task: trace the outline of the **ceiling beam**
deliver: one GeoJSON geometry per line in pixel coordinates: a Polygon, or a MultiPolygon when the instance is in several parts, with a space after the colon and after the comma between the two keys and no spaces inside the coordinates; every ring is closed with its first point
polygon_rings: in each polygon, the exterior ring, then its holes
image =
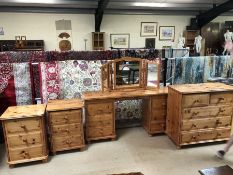
{"type": "Polygon", "coordinates": [[[109,2],[109,0],[100,0],[98,4],[98,8],[96,9],[95,18],[95,32],[100,32],[100,28],[104,12],[104,11],[106,8],[109,2]]]}
{"type": "Polygon", "coordinates": [[[207,12],[201,14],[196,17],[198,26],[200,28],[207,24],[217,17],[218,16],[233,9],[233,0],[228,0],[228,1],[215,7],[208,11],[205,11],[207,12]]]}

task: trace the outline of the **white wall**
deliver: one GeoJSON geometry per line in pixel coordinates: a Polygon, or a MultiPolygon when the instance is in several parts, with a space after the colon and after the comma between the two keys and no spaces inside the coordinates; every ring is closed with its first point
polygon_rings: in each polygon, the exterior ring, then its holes
{"type": "MultiPolygon", "coordinates": [[[[181,32],[185,31],[187,25],[190,25],[190,22],[191,16],[169,16],[147,15],[104,15],[103,20],[101,26],[101,30],[102,32],[106,32],[106,48],[107,48],[111,47],[110,42],[110,34],[129,33],[130,33],[130,47],[133,48],[138,48],[145,47],[145,38],[147,37],[140,37],[140,32],[141,22],[158,22],[158,28],[156,40],[156,48],[161,49],[163,45],[164,46],[167,46],[172,44],[171,42],[167,41],[159,41],[159,26],[175,26],[175,42],[173,43],[173,47],[176,47],[177,43],[177,40],[181,32]]],[[[151,38],[153,37],[149,37],[147,38],[151,38]]]]}
{"type": "Polygon", "coordinates": [[[217,22],[224,23],[226,21],[233,21],[233,16],[219,16],[213,20],[211,21],[213,22],[217,22]]]}
{"type": "MultiPolygon", "coordinates": [[[[0,13],[0,27],[4,28],[5,35],[0,35],[0,40],[14,40],[16,35],[17,36],[25,35],[28,40],[37,40],[42,39],[45,43],[45,50],[59,50],[58,47],[56,34],[55,21],[63,19],[67,20],[71,20],[72,24],[73,46],[73,50],[84,50],[84,39],[88,39],[87,44],[87,50],[91,50],[92,46],[91,37],[91,32],[93,32],[95,27],[94,16],[93,14],[51,14],[29,13],[0,13]]],[[[176,47],[178,35],[185,30],[186,26],[190,24],[190,20],[191,16],[169,16],[147,15],[104,15],[101,27],[101,31],[106,32],[105,42],[105,48],[109,50],[110,44],[110,34],[119,33],[130,33],[130,47],[132,48],[145,47],[145,37],[140,37],[140,32],[141,22],[158,22],[158,28],[156,40],[156,48],[162,48],[162,46],[170,45],[173,43],[166,41],[159,41],[159,26],[175,26],[175,41],[172,46],[176,47]]]]}
{"type": "Polygon", "coordinates": [[[0,40],[14,40],[16,36],[26,36],[28,40],[44,40],[45,44],[45,50],[59,50],[58,47],[56,33],[55,21],[64,19],[67,20],[71,20],[72,27],[73,49],[76,50],[84,50],[85,46],[84,39],[88,39],[87,44],[87,50],[90,50],[92,46],[91,39],[91,34],[94,30],[94,15],[70,14],[56,14],[24,13],[0,13],[0,27],[3,27],[5,35],[0,35],[0,40]]]}

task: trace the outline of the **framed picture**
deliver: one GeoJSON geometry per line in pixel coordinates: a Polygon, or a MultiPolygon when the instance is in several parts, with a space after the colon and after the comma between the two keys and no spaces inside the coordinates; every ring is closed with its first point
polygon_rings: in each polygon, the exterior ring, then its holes
{"type": "Polygon", "coordinates": [[[130,46],[130,34],[110,34],[110,39],[111,47],[114,48],[129,48],[130,46]]]}
{"type": "Polygon", "coordinates": [[[155,38],[146,38],[145,41],[145,48],[148,49],[154,49],[155,47],[155,38]]]}
{"type": "Polygon", "coordinates": [[[159,40],[174,40],[175,36],[175,26],[160,26],[159,29],[159,40]]]}
{"type": "Polygon", "coordinates": [[[150,37],[157,36],[157,27],[158,23],[156,22],[141,22],[141,34],[140,32],[141,37],[145,37],[143,36],[148,37],[148,36],[150,37]]]}

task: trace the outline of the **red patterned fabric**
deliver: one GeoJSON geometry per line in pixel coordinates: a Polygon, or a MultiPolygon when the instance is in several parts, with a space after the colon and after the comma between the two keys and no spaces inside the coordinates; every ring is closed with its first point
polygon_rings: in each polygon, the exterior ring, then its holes
{"type": "Polygon", "coordinates": [[[40,63],[40,69],[41,87],[41,92],[42,102],[45,103],[49,100],[47,99],[56,99],[59,97],[60,93],[60,85],[59,74],[59,70],[57,62],[50,62],[46,63],[40,63]]]}
{"type": "Polygon", "coordinates": [[[8,85],[9,78],[10,79],[13,75],[13,67],[11,63],[0,63],[0,93],[2,93],[8,85]]]}

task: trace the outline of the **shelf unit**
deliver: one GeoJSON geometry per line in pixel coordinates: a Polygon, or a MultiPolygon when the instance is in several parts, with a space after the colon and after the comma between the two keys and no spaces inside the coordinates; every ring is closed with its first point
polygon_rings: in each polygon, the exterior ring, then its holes
{"type": "Polygon", "coordinates": [[[92,32],[92,44],[93,50],[102,50],[106,49],[104,47],[105,42],[104,44],[104,37],[105,33],[103,32],[92,32]]]}
{"type": "Polygon", "coordinates": [[[186,39],[185,44],[185,46],[190,48],[190,55],[196,54],[195,53],[194,44],[195,38],[199,33],[199,31],[197,30],[186,30],[185,33],[185,41],[186,39]]]}
{"type": "Polygon", "coordinates": [[[23,47],[21,47],[17,48],[16,45],[16,41],[14,40],[0,40],[0,52],[7,51],[43,51],[44,49],[44,40],[27,40],[23,41],[24,43],[23,42],[23,47]]]}

